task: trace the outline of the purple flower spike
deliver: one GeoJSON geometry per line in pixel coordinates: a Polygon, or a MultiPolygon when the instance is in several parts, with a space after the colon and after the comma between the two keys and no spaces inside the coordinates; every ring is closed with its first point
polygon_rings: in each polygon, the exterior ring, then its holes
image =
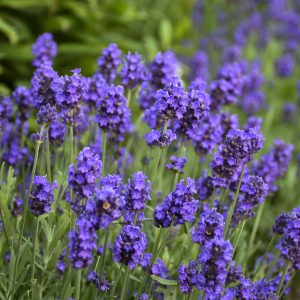
{"type": "Polygon", "coordinates": [[[175,225],[179,224],[183,224],[186,222],[191,222],[194,220],[194,216],[197,210],[199,205],[199,201],[195,200],[194,196],[196,192],[194,179],[188,178],[186,180],[186,185],[184,185],[184,180],[181,180],[176,186],[173,192],[168,195],[163,203],[155,208],[154,213],[154,222],[155,226],[160,227],[169,227],[173,220],[175,225]]]}
{"type": "Polygon", "coordinates": [[[47,127],[51,124],[55,122],[57,115],[56,108],[51,106],[49,103],[45,106],[41,106],[40,109],[37,114],[37,122],[39,125],[40,126],[47,127]]]}
{"type": "Polygon", "coordinates": [[[113,257],[114,261],[122,263],[128,266],[130,270],[134,269],[140,261],[146,249],[147,243],[146,234],[142,233],[140,227],[129,225],[125,225],[122,229],[120,233],[116,239],[113,249],[113,257]]]}
{"type": "Polygon", "coordinates": [[[52,66],[53,62],[53,60],[57,54],[57,45],[54,41],[53,39],[53,35],[50,33],[45,33],[41,35],[40,35],[36,41],[36,42],[32,47],[32,52],[35,57],[32,63],[34,67],[38,67],[43,64],[48,64],[46,65],[52,66]]]}
{"type": "Polygon", "coordinates": [[[52,202],[54,198],[53,189],[58,187],[56,182],[52,185],[49,183],[46,176],[35,176],[33,182],[33,186],[29,199],[29,206],[31,211],[34,216],[40,216],[51,211],[51,202],[52,202]]]}
{"type": "Polygon", "coordinates": [[[118,47],[117,45],[112,43],[107,48],[103,49],[102,53],[99,59],[98,60],[98,65],[100,73],[103,75],[108,84],[114,83],[113,82],[117,75],[118,68],[121,63],[121,51],[118,47]]]}
{"type": "Polygon", "coordinates": [[[197,269],[198,265],[195,261],[191,261],[187,267],[181,264],[178,270],[178,278],[177,280],[179,284],[181,292],[185,294],[189,294],[191,293],[196,281],[198,271],[197,269]]]}
{"type": "Polygon", "coordinates": [[[183,174],[183,169],[185,165],[187,160],[186,157],[181,157],[171,156],[170,159],[170,163],[166,164],[166,169],[173,171],[173,172],[183,174]]]}

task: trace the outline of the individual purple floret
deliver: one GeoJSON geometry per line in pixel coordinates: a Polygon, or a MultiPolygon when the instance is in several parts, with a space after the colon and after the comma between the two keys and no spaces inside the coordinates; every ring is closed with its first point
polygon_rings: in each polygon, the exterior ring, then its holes
{"type": "Polygon", "coordinates": [[[225,65],[221,68],[219,72],[216,80],[211,83],[210,87],[211,109],[214,110],[218,110],[224,105],[235,103],[238,101],[238,97],[241,95],[242,87],[242,73],[240,65],[237,63],[233,64],[229,64],[225,65]]]}
{"type": "Polygon", "coordinates": [[[191,293],[196,281],[198,271],[197,269],[198,265],[195,261],[191,261],[188,266],[180,265],[180,266],[178,270],[178,276],[177,280],[179,284],[181,292],[185,294],[189,294],[191,293]]]}
{"type": "Polygon", "coordinates": [[[232,258],[233,248],[229,241],[224,241],[222,238],[218,239],[218,238],[209,241],[204,244],[202,251],[198,258],[198,261],[201,266],[200,272],[197,276],[195,282],[195,286],[200,290],[205,291],[207,299],[216,299],[221,296],[225,283],[227,275],[227,267],[232,258]]]}
{"type": "Polygon", "coordinates": [[[58,259],[56,263],[56,267],[59,273],[62,274],[65,272],[66,266],[66,256],[67,252],[66,249],[64,249],[58,259]]]}
{"type": "Polygon", "coordinates": [[[87,278],[87,281],[89,281],[93,283],[97,289],[101,292],[105,292],[111,289],[112,285],[106,278],[105,274],[102,274],[101,278],[95,271],[92,270],[91,269],[87,278]]]}
{"type": "Polygon", "coordinates": [[[51,203],[54,199],[54,196],[53,189],[58,187],[56,182],[52,185],[49,183],[46,176],[35,176],[33,181],[33,185],[31,193],[29,199],[29,206],[31,211],[34,216],[38,217],[42,215],[51,211],[51,203]]]}
{"type": "Polygon", "coordinates": [[[170,163],[167,163],[166,165],[166,169],[173,171],[173,172],[183,174],[183,169],[187,161],[186,157],[177,157],[173,155],[170,158],[170,163]]]}
{"type": "Polygon", "coordinates": [[[291,76],[294,70],[295,65],[293,57],[289,54],[285,54],[279,58],[278,59],[275,64],[275,68],[278,75],[278,76],[283,77],[287,77],[291,76]]]}
{"type": "MultiPolygon", "coordinates": [[[[231,226],[234,227],[244,218],[251,218],[255,216],[254,209],[261,203],[263,203],[268,192],[268,186],[261,177],[248,174],[244,174],[239,192],[237,203],[235,207],[234,212],[232,217],[231,226]]],[[[233,193],[236,193],[237,186],[238,182],[233,182],[235,183],[231,183],[230,188],[233,193]]]]}
{"type": "Polygon", "coordinates": [[[140,171],[141,172],[135,172],[132,176],[132,180],[129,179],[126,188],[125,200],[126,202],[124,213],[125,213],[124,218],[132,223],[134,222],[135,216],[139,220],[143,218],[140,214],[145,210],[146,204],[151,198],[150,191],[151,193],[151,184],[147,177],[144,173],[140,171]]]}
{"type": "Polygon", "coordinates": [[[96,248],[96,244],[97,236],[93,225],[91,221],[83,217],[77,219],[75,228],[71,231],[70,231],[68,235],[69,239],[69,245],[70,253],[69,257],[71,264],[73,268],[80,269],[88,267],[93,261],[93,252],[96,248]]]}
{"type": "Polygon", "coordinates": [[[204,211],[200,214],[198,225],[196,228],[192,228],[191,231],[192,238],[194,243],[199,243],[197,244],[203,245],[204,243],[213,239],[221,239],[223,235],[225,223],[223,217],[220,213],[217,212],[216,208],[210,209],[208,207],[204,207],[204,211]]]}
{"type": "Polygon", "coordinates": [[[102,53],[97,62],[98,63],[99,71],[104,77],[108,84],[114,83],[113,82],[117,75],[118,68],[121,63],[121,51],[116,44],[112,43],[107,47],[107,48],[103,49],[102,53]]]}
{"type": "Polygon", "coordinates": [[[275,140],[273,147],[268,154],[263,154],[259,161],[254,161],[253,166],[253,173],[258,176],[262,177],[265,182],[269,187],[269,191],[273,192],[277,190],[277,186],[274,185],[275,181],[282,177],[285,173],[292,157],[293,148],[293,144],[287,144],[280,140],[275,140]]]}
{"type": "Polygon", "coordinates": [[[12,96],[18,108],[18,117],[23,122],[29,118],[30,112],[30,111],[34,105],[34,100],[31,89],[21,86],[19,86],[13,91],[12,96]]]}
{"type": "Polygon", "coordinates": [[[196,79],[197,78],[201,78],[207,80],[209,76],[209,59],[207,53],[203,51],[199,51],[195,53],[191,60],[190,64],[191,72],[191,76],[192,80],[196,79]]]}
{"type": "Polygon", "coordinates": [[[71,71],[72,75],[71,76],[65,75],[60,77],[56,80],[51,83],[51,88],[56,91],[56,97],[57,103],[61,105],[63,109],[74,109],[78,104],[80,100],[82,100],[88,88],[87,79],[80,74],[81,70],[82,69],[78,68],[71,71]]]}
{"type": "Polygon", "coordinates": [[[226,285],[233,284],[234,284],[240,281],[244,276],[241,266],[236,266],[234,261],[232,261],[228,270],[227,276],[226,279],[226,285]]]}
{"type": "Polygon", "coordinates": [[[207,154],[211,152],[222,140],[223,130],[221,126],[221,120],[220,115],[209,115],[209,117],[204,121],[196,127],[192,128],[193,129],[187,131],[187,135],[192,139],[192,144],[196,152],[200,154],[207,154]]]}
{"type": "Polygon", "coordinates": [[[101,189],[97,190],[94,199],[90,199],[87,204],[87,209],[90,213],[94,223],[96,229],[104,229],[108,227],[113,221],[119,219],[122,214],[122,210],[125,204],[125,191],[121,176],[115,175],[108,175],[101,180],[101,189]]]}
{"type": "Polygon", "coordinates": [[[162,148],[169,146],[177,137],[175,133],[170,129],[167,129],[164,133],[158,130],[151,130],[151,132],[146,134],[145,133],[145,138],[146,142],[150,147],[155,146],[162,148]]]}
{"type": "Polygon", "coordinates": [[[124,58],[123,68],[122,69],[120,74],[122,81],[123,85],[128,89],[133,89],[137,87],[138,85],[142,83],[145,78],[146,74],[145,75],[146,70],[145,67],[141,61],[141,56],[136,52],[132,54],[129,52],[124,58]]]}
{"type": "Polygon", "coordinates": [[[33,46],[32,47],[32,52],[35,58],[34,57],[33,63],[32,61],[33,66],[38,67],[43,64],[48,64],[46,65],[52,66],[53,62],[53,60],[57,54],[57,45],[54,41],[53,39],[53,35],[50,33],[45,33],[41,35],[40,35],[33,46]]]}
{"type": "Polygon", "coordinates": [[[117,237],[113,249],[113,260],[124,264],[128,266],[130,270],[134,269],[140,261],[146,249],[147,243],[146,234],[142,233],[140,228],[136,226],[129,225],[125,225],[122,229],[120,233],[117,237]]]}
{"type": "Polygon", "coordinates": [[[47,105],[43,106],[41,106],[37,114],[37,121],[38,125],[43,127],[47,127],[51,124],[55,122],[57,116],[57,112],[55,107],[53,107],[48,103],[47,105]]]}
{"type": "Polygon", "coordinates": [[[189,91],[196,90],[198,90],[202,92],[205,92],[207,87],[207,82],[203,79],[201,77],[197,77],[199,78],[194,79],[190,84],[188,88],[189,91]]]}
{"type": "Polygon", "coordinates": [[[167,273],[169,272],[168,268],[167,268],[162,260],[163,259],[158,258],[154,264],[153,265],[151,269],[151,274],[158,276],[162,278],[167,278],[167,273]]]}
{"type": "Polygon", "coordinates": [[[106,89],[105,97],[98,100],[96,107],[98,113],[95,118],[95,121],[103,131],[109,132],[109,138],[114,139],[118,142],[120,142],[124,139],[124,135],[132,130],[132,126],[130,118],[131,114],[130,110],[126,104],[126,100],[124,96],[124,90],[122,86],[111,86],[106,89]]]}
{"type": "Polygon", "coordinates": [[[191,222],[194,220],[195,216],[194,216],[197,210],[199,205],[199,201],[195,200],[194,196],[196,192],[194,180],[188,177],[186,180],[186,185],[184,185],[184,180],[181,180],[176,186],[173,192],[167,195],[165,201],[154,209],[154,222],[155,226],[160,227],[169,227],[173,221],[175,225],[179,224],[183,224],[186,222],[191,222]]]}
{"type": "Polygon", "coordinates": [[[24,204],[23,200],[19,197],[16,197],[13,202],[12,215],[13,213],[14,217],[17,217],[22,214],[23,209],[24,205],[24,204]]]}
{"type": "Polygon", "coordinates": [[[102,163],[98,154],[93,153],[89,147],[85,147],[78,155],[77,159],[77,163],[70,165],[69,170],[69,185],[72,189],[74,193],[76,198],[80,201],[85,200],[92,196],[95,191],[97,180],[99,180],[102,166],[102,163]]]}
{"type": "Polygon", "coordinates": [[[294,209],[288,214],[282,214],[277,217],[275,225],[273,227],[273,231],[278,234],[282,235],[282,238],[278,241],[277,248],[281,251],[281,255],[284,259],[292,262],[295,268],[300,269],[300,229],[299,231],[300,225],[300,207],[294,209]]]}
{"type": "Polygon", "coordinates": [[[90,106],[95,107],[98,101],[104,97],[106,93],[107,83],[105,79],[102,74],[98,73],[96,73],[90,78],[89,76],[87,79],[87,85],[88,87],[86,92],[84,96],[84,101],[90,105],[90,106]]]}
{"type": "Polygon", "coordinates": [[[53,122],[55,123],[50,124],[49,129],[49,137],[50,143],[58,147],[62,145],[64,143],[64,139],[66,134],[66,128],[65,124],[61,123],[57,120],[53,122]]]}
{"type": "Polygon", "coordinates": [[[36,107],[41,107],[39,106],[49,104],[54,107],[57,103],[56,94],[56,86],[52,84],[57,81],[59,77],[57,72],[50,66],[45,65],[41,65],[34,73],[31,82],[31,88],[36,107]]]}
{"type": "Polygon", "coordinates": [[[139,298],[139,300],[148,300],[149,298],[150,297],[146,294],[145,293],[141,294],[141,296],[139,298]]]}

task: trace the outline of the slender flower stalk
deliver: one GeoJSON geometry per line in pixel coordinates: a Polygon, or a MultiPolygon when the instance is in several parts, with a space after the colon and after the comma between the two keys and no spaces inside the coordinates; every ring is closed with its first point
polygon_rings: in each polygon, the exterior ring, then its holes
{"type": "Polygon", "coordinates": [[[52,183],[51,168],[51,157],[50,148],[49,133],[49,129],[47,126],[46,130],[46,134],[48,138],[47,137],[46,144],[46,157],[47,171],[47,175],[50,182],[51,183],[52,183]]]}
{"type": "MultiPolygon", "coordinates": [[[[26,218],[28,207],[29,198],[31,193],[33,182],[33,180],[35,175],[38,159],[40,146],[41,142],[37,142],[35,150],[34,161],[31,174],[29,186],[25,200],[24,206],[21,223],[20,231],[18,239],[15,262],[13,273],[12,286],[11,298],[13,299],[15,291],[16,285],[15,287],[16,278],[16,274],[17,270],[20,251],[21,243],[25,227],[26,218]]],[[[44,128],[42,127],[41,126],[40,132],[40,136],[42,136],[44,128]]]]}
{"type": "Polygon", "coordinates": [[[35,286],[34,282],[35,276],[35,263],[36,253],[37,241],[39,229],[39,217],[36,217],[35,229],[34,234],[32,258],[31,278],[31,281],[33,285],[32,290],[32,299],[34,300],[34,290],[35,286]]]}
{"type": "Polygon", "coordinates": [[[253,280],[255,281],[262,265],[263,265],[263,263],[268,253],[276,238],[276,235],[274,234],[268,245],[260,262],[256,269],[254,274],[253,276],[253,280]]]}
{"type": "Polygon", "coordinates": [[[117,275],[114,281],[114,283],[110,293],[110,297],[114,297],[114,294],[120,278],[123,271],[124,266],[125,265],[121,264],[118,271],[117,275]]]}
{"type": "Polygon", "coordinates": [[[106,165],[105,163],[106,155],[107,139],[107,133],[103,131],[102,138],[102,177],[106,176],[105,175],[105,169],[106,165]]]}
{"type": "Polygon", "coordinates": [[[231,204],[227,217],[225,225],[224,234],[225,239],[227,237],[230,225],[233,214],[238,198],[241,185],[243,176],[245,170],[245,166],[244,164],[240,175],[240,176],[237,189],[236,192],[233,203],[231,204]]]}
{"type": "Polygon", "coordinates": [[[124,300],[128,297],[126,297],[129,281],[130,275],[130,269],[128,267],[124,267],[126,268],[125,273],[124,279],[124,283],[121,294],[120,300],[124,300]]]}
{"type": "Polygon", "coordinates": [[[81,281],[81,269],[77,269],[79,270],[76,270],[76,277],[75,292],[75,299],[80,299],[80,295],[81,281]]]}
{"type": "Polygon", "coordinates": [[[289,261],[286,265],[281,277],[276,293],[278,295],[279,295],[284,282],[284,281],[289,269],[290,269],[291,265],[291,264],[289,261]]]}

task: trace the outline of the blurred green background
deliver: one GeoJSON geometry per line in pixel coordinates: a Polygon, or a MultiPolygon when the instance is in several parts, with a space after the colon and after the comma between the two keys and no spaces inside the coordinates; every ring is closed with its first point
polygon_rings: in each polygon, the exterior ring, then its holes
{"type": "Polygon", "coordinates": [[[84,74],[89,75],[95,71],[97,58],[100,54],[102,49],[111,42],[116,42],[123,51],[137,51],[143,54],[144,58],[151,59],[158,50],[165,50],[175,46],[176,50],[182,50],[181,41],[192,35],[192,24],[190,14],[193,7],[194,0],[142,0],[50,0],[0,0],[0,79],[2,92],[12,88],[18,84],[26,84],[30,78],[33,70],[31,66],[32,55],[31,46],[39,35],[44,32],[51,32],[58,45],[59,54],[55,61],[55,68],[61,72],[66,72],[75,67],[81,67],[84,74]]]}

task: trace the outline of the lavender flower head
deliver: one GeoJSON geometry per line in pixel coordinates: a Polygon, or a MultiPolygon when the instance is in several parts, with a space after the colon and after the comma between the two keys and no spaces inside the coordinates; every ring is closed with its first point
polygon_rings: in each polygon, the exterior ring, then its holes
{"type": "Polygon", "coordinates": [[[29,206],[31,211],[34,216],[38,217],[42,215],[51,211],[51,203],[54,199],[54,196],[53,189],[58,187],[56,182],[52,185],[49,183],[46,176],[35,176],[33,182],[33,186],[29,199],[29,206]]]}
{"type": "Polygon", "coordinates": [[[242,48],[238,45],[231,45],[231,46],[226,48],[224,51],[223,55],[223,59],[222,59],[224,64],[231,64],[239,61],[241,56],[242,50],[242,48]]]}
{"type": "Polygon", "coordinates": [[[195,279],[196,281],[198,271],[197,269],[198,265],[195,261],[191,261],[188,266],[180,265],[179,269],[178,270],[178,276],[177,280],[179,284],[181,292],[185,294],[190,294],[195,284],[195,279]]]}
{"type": "Polygon", "coordinates": [[[146,77],[145,76],[146,69],[141,61],[141,57],[136,51],[133,55],[129,52],[124,58],[124,62],[123,67],[120,74],[122,81],[123,85],[128,89],[132,89],[136,88],[139,84],[141,84],[146,77]]]}
{"type": "Polygon", "coordinates": [[[278,234],[283,235],[282,236],[277,245],[277,248],[281,251],[281,255],[284,259],[292,262],[295,268],[300,269],[300,207],[294,209],[288,214],[282,214],[276,218],[276,222],[273,227],[273,231],[278,234]]]}
{"type": "Polygon", "coordinates": [[[276,71],[279,77],[287,77],[291,76],[294,70],[294,61],[293,57],[289,54],[285,54],[282,56],[276,61],[275,66],[276,71]]]}
{"type": "Polygon", "coordinates": [[[104,77],[108,84],[114,83],[113,82],[117,75],[118,68],[121,63],[121,51],[116,44],[112,43],[107,47],[107,48],[103,49],[102,53],[98,60],[98,63],[99,71],[104,77]]]}
{"type": "Polygon", "coordinates": [[[211,83],[210,87],[211,107],[212,110],[219,110],[221,106],[238,102],[238,98],[241,94],[242,88],[242,72],[241,68],[239,64],[235,63],[236,64],[229,64],[225,65],[221,68],[219,72],[216,80],[211,83]]]}
{"type": "Polygon", "coordinates": [[[201,78],[207,80],[209,76],[209,61],[207,53],[203,51],[199,51],[195,53],[191,60],[190,64],[191,72],[191,76],[192,80],[193,80],[197,78],[201,78]]]}
{"type": "Polygon", "coordinates": [[[169,271],[168,269],[162,260],[163,259],[158,258],[154,264],[153,265],[151,269],[151,274],[158,276],[162,278],[167,278],[167,274],[169,271]]]}
{"type": "Polygon", "coordinates": [[[62,145],[64,143],[64,139],[66,132],[66,128],[65,124],[61,123],[57,120],[56,119],[49,127],[49,139],[51,143],[52,144],[58,147],[62,145]]]}
{"type": "Polygon", "coordinates": [[[185,165],[187,160],[186,157],[177,157],[172,155],[170,158],[170,163],[167,163],[166,165],[166,169],[173,171],[173,172],[183,174],[183,169],[185,165]]]}
{"type": "Polygon", "coordinates": [[[258,150],[262,148],[263,144],[263,136],[255,130],[248,131],[246,132],[242,130],[230,130],[223,145],[220,145],[217,152],[215,153],[214,158],[211,164],[212,169],[214,174],[222,178],[224,178],[230,181],[234,181],[238,180],[239,174],[243,165],[251,160],[253,156],[258,150]]]}
{"type": "Polygon", "coordinates": [[[273,183],[277,180],[282,177],[285,173],[292,157],[293,148],[293,144],[287,144],[280,140],[276,140],[272,148],[269,153],[263,155],[259,161],[254,161],[253,166],[253,173],[258,176],[262,177],[265,182],[269,187],[269,191],[273,192],[277,190],[277,186],[273,183]]]}
{"type": "Polygon", "coordinates": [[[131,116],[130,110],[126,104],[126,100],[124,96],[124,90],[122,86],[111,86],[106,89],[105,97],[102,98],[97,102],[96,107],[98,113],[95,118],[95,122],[98,124],[101,129],[110,133],[110,138],[115,138],[119,142],[124,139],[124,135],[132,130],[132,126],[130,118],[131,116]]]}
{"type": "Polygon", "coordinates": [[[7,124],[8,120],[12,114],[13,110],[13,108],[11,98],[7,97],[0,96],[0,134],[2,134],[5,130],[5,125],[7,124]]]}
{"type": "Polygon", "coordinates": [[[125,197],[126,201],[125,210],[125,219],[130,219],[132,223],[134,219],[134,214],[137,214],[145,209],[147,201],[151,199],[150,191],[151,193],[151,184],[149,180],[147,180],[147,176],[142,172],[135,172],[132,176],[132,180],[129,179],[126,189],[126,193],[125,197]]]}
{"type": "Polygon", "coordinates": [[[124,264],[128,266],[130,270],[134,269],[140,261],[146,249],[147,243],[146,234],[142,233],[140,227],[129,225],[125,225],[122,229],[120,233],[117,237],[113,249],[113,259],[115,262],[119,262],[124,264]]]}
{"type": "Polygon", "coordinates": [[[87,205],[87,209],[90,213],[93,219],[94,225],[96,229],[104,229],[108,227],[113,221],[118,219],[121,217],[122,211],[125,205],[125,189],[120,176],[116,175],[108,175],[101,180],[101,189],[97,190],[94,199],[89,199],[87,205]]]}
{"type": "Polygon", "coordinates": [[[199,243],[197,244],[203,245],[204,243],[213,239],[222,239],[222,235],[223,237],[225,223],[223,217],[220,213],[217,212],[216,208],[210,209],[209,208],[205,206],[203,211],[200,216],[199,220],[198,225],[196,228],[192,228],[191,231],[192,238],[194,243],[199,243]]]}
{"type": "Polygon", "coordinates": [[[32,61],[33,66],[38,67],[43,64],[48,64],[46,65],[52,66],[53,62],[53,60],[57,54],[57,45],[54,41],[53,39],[53,35],[50,33],[45,33],[41,35],[40,35],[33,46],[32,47],[32,52],[35,58],[34,57],[33,63],[32,61]]]}
{"type": "Polygon", "coordinates": [[[202,251],[198,258],[198,261],[201,265],[201,270],[196,279],[195,286],[206,293],[208,299],[212,299],[221,296],[225,283],[227,275],[227,266],[232,258],[233,248],[229,241],[225,241],[221,238],[219,239],[214,239],[207,242],[203,245],[202,251]]]}
{"type": "Polygon", "coordinates": [[[199,201],[195,200],[194,195],[196,193],[195,184],[194,180],[188,177],[186,180],[186,185],[184,185],[184,180],[181,180],[176,186],[173,192],[168,195],[163,203],[156,207],[154,211],[154,225],[158,227],[169,227],[173,221],[175,225],[179,224],[183,224],[186,222],[191,222],[194,220],[194,216],[197,210],[199,205],[199,201]]]}
{"type": "MultiPolygon", "coordinates": [[[[259,204],[264,202],[266,196],[268,191],[268,186],[261,177],[248,174],[245,174],[243,177],[236,206],[233,213],[231,226],[235,227],[243,218],[250,218],[255,215],[254,208],[258,206],[259,204]]],[[[237,188],[237,182],[233,182],[230,187],[234,194],[237,188]]]]}
{"type": "Polygon", "coordinates": [[[82,69],[78,68],[71,71],[73,74],[70,76],[65,75],[60,77],[55,81],[52,82],[51,87],[56,91],[56,95],[57,103],[61,105],[65,109],[74,109],[78,104],[80,100],[82,100],[88,88],[87,79],[80,74],[81,70],[82,69]]]}
{"type": "Polygon", "coordinates": [[[93,153],[89,147],[85,147],[79,154],[77,158],[77,164],[70,165],[69,170],[69,185],[72,189],[75,195],[75,201],[83,201],[87,199],[92,196],[95,191],[97,181],[100,177],[101,167],[102,169],[102,163],[98,154],[93,153]]]}
{"type": "Polygon", "coordinates": [[[177,137],[175,133],[170,129],[168,129],[164,132],[162,132],[158,130],[151,130],[151,132],[144,135],[145,138],[146,142],[150,147],[157,146],[161,148],[164,148],[170,145],[177,137]]]}
{"type": "Polygon", "coordinates": [[[35,106],[38,107],[42,105],[46,105],[49,104],[53,106],[57,104],[56,95],[56,83],[59,77],[56,71],[54,71],[52,67],[47,65],[41,65],[34,73],[31,82],[31,88],[33,97],[35,101],[35,106]]]}
{"type": "Polygon", "coordinates": [[[96,248],[96,242],[97,236],[93,225],[89,219],[83,217],[77,218],[76,227],[71,231],[70,231],[68,235],[69,239],[69,243],[70,253],[69,258],[71,262],[73,268],[80,269],[88,267],[93,261],[93,252],[96,248]]]}
{"type": "Polygon", "coordinates": [[[48,104],[44,106],[41,106],[37,114],[37,122],[39,126],[43,127],[47,127],[53,123],[55,122],[57,115],[56,108],[51,106],[48,102],[48,104]]]}
{"type": "Polygon", "coordinates": [[[102,274],[101,278],[95,271],[92,270],[91,269],[87,278],[87,281],[89,281],[93,283],[97,289],[101,292],[105,292],[109,290],[112,286],[112,284],[106,279],[105,274],[102,274]]]}
{"type": "Polygon", "coordinates": [[[27,120],[29,117],[30,112],[31,108],[34,106],[34,100],[31,89],[22,86],[18,86],[13,92],[12,95],[18,107],[18,117],[23,121],[27,120]]]}
{"type": "Polygon", "coordinates": [[[84,96],[84,101],[93,107],[95,107],[98,100],[104,97],[106,92],[107,84],[106,80],[105,79],[102,74],[97,72],[90,78],[89,76],[87,79],[87,85],[88,87],[86,92],[84,96]]]}

